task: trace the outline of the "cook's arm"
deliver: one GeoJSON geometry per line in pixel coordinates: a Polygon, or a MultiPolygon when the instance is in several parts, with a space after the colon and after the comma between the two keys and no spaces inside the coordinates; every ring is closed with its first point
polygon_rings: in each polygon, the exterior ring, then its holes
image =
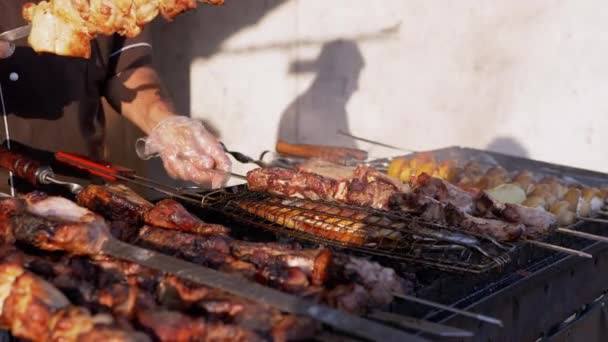
{"type": "Polygon", "coordinates": [[[144,157],[158,155],[162,158],[164,166],[168,174],[175,178],[218,187],[224,183],[228,174],[224,172],[216,172],[212,170],[230,171],[231,162],[215,137],[208,132],[200,121],[177,115],[163,88],[159,77],[151,64],[151,45],[145,40],[145,34],[139,37],[140,41],[130,41],[111,55],[110,69],[115,71],[108,80],[106,94],[108,101],[114,108],[146,133],[148,137],[142,140],[137,153],[144,157]]]}

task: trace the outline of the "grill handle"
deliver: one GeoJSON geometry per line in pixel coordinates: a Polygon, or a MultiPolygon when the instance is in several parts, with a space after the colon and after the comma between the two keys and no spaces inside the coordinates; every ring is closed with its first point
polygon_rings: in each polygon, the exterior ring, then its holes
{"type": "Polygon", "coordinates": [[[12,172],[16,176],[27,181],[33,185],[39,185],[38,176],[41,171],[45,169],[52,173],[48,167],[44,167],[38,162],[32,159],[2,147],[0,147],[0,167],[4,168],[12,172]]]}
{"type": "Polygon", "coordinates": [[[368,158],[368,154],[366,151],[357,149],[319,145],[297,144],[291,144],[284,141],[278,141],[275,148],[278,153],[288,156],[303,158],[319,158],[328,161],[338,163],[342,163],[353,160],[359,161],[363,161],[368,158]]]}
{"type": "Polygon", "coordinates": [[[134,170],[129,169],[121,166],[113,165],[105,161],[99,161],[93,160],[87,157],[75,154],[63,152],[56,152],[55,155],[56,160],[71,166],[88,172],[92,174],[103,178],[110,181],[115,181],[118,179],[114,175],[130,178],[135,174],[134,170]]]}

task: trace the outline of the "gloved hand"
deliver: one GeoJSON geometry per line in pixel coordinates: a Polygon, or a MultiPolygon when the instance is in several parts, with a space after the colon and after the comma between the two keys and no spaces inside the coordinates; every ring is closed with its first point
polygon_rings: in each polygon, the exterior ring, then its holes
{"type": "Polygon", "coordinates": [[[136,144],[136,152],[140,158],[147,159],[157,156],[161,157],[166,171],[173,178],[190,181],[201,184],[210,184],[214,188],[222,187],[228,179],[231,168],[231,162],[217,139],[207,131],[200,121],[186,117],[178,116],[162,120],[151,132],[147,138],[139,138],[136,144]]]}
{"type": "Polygon", "coordinates": [[[10,57],[14,52],[15,48],[14,44],[4,41],[0,40],[0,59],[10,57]]]}

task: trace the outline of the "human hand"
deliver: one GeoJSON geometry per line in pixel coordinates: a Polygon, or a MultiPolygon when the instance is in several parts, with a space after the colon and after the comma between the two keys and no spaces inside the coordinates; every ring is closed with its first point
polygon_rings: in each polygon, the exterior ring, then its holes
{"type": "Polygon", "coordinates": [[[0,59],[9,57],[14,53],[15,47],[12,43],[0,40],[0,59]]]}
{"type": "Polygon", "coordinates": [[[191,118],[180,116],[176,116],[162,120],[150,133],[148,137],[138,139],[136,146],[136,152],[141,159],[148,159],[155,156],[160,156],[166,171],[172,178],[195,182],[201,184],[211,184],[212,188],[222,187],[228,179],[231,168],[231,162],[217,139],[207,131],[202,122],[191,118]]]}

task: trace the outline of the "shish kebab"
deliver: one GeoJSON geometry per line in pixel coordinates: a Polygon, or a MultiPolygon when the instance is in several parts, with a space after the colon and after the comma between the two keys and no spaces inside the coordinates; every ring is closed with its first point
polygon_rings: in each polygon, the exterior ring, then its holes
{"type": "MultiPolygon", "coordinates": [[[[172,187],[161,189],[141,181],[143,178],[134,181],[134,176],[133,171],[122,168],[99,163],[80,156],[72,155],[65,153],[57,153],[58,159],[71,165],[88,171],[94,174],[105,178],[111,180],[119,179],[145,186],[177,198],[181,198],[190,202],[193,202],[192,198],[178,195],[172,187]]],[[[67,185],[70,189],[77,188],[79,203],[92,209],[106,214],[108,219],[113,219],[118,217],[111,217],[115,214],[109,209],[99,205],[107,201],[98,196],[108,191],[96,191],[92,189],[96,186],[89,186],[83,191],[81,187],[52,179],[52,183],[67,185]],[[87,196],[87,189],[94,191],[87,196]]],[[[126,206],[122,210],[118,211],[119,215],[135,218],[139,220],[143,213],[142,208],[146,208],[142,198],[138,200],[132,191],[123,191],[118,187],[118,191],[120,195],[125,195],[128,200],[123,202],[126,206]]],[[[425,301],[423,304],[449,311],[485,322],[497,325],[502,326],[502,322],[494,318],[483,315],[441,305],[435,305],[434,303],[425,301]]],[[[408,300],[420,302],[418,298],[405,294],[400,291],[391,294],[404,300],[408,300]]],[[[367,270],[371,270],[366,265],[360,265],[357,273],[363,274],[367,270]]],[[[172,240],[157,236],[153,244],[161,240],[169,241],[172,240]]],[[[45,168],[41,168],[44,174],[52,173],[51,169],[45,168]]],[[[28,177],[28,174],[21,173],[16,169],[17,176],[28,177]]],[[[16,154],[8,153],[7,157],[12,157],[16,154]]],[[[2,158],[0,158],[0,166],[6,166],[2,164],[2,158]]],[[[385,286],[392,283],[384,281],[385,286]]],[[[194,201],[195,204],[200,204],[200,201],[194,201]]],[[[36,174],[29,174],[30,178],[36,174]]],[[[147,215],[143,215],[144,221],[147,215]]],[[[2,152],[0,149],[0,156],[2,156],[2,152]]],[[[158,225],[158,220],[154,222],[158,225]]],[[[400,322],[403,324],[408,322],[400,322]]],[[[364,275],[360,277],[365,278],[364,275]]]]}
{"type": "MultiPolygon", "coordinates": [[[[142,32],[143,26],[149,23],[160,14],[167,20],[171,20],[183,12],[197,7],[197,0],[109,0],[99,1],[77,0],[50,0],[36,3],[26,3],[23,7],[23,17],[31,26],[31,32],[28,39],[30,45],[37,53],[50,53],[65,56],[89,58],[91,54],[91,41],[98,35],[111,35],[115,33],[131,38],[137,36],[142,32]]],[[[219,5],[223,4],[223,0],[198,0],[205,4],[219,5]]]]}
{"type": "MultiPolygon", "coordinates": [[[[448,183],[443,183],[445,188],[443,202],[423,193],[413,191],[406,185],[370,168],[360,167],[353,169],[336,168],[328,170],[327,168],[315,169],[315,166],[305,165],[298,170],[292,170],[272,168],[251,170],[248,174],[248,183],[251,190],[268,192],[287,196],[329,201],[388,210],[397,206],[401,207],[410,206],[405,210],[424,212],[423,218],[436,222],[444,222],[459,226],[465,230],[473,231],[483,235],[488,235],[499,241],[512,241],[523,237],[532,238],[534,229],[525,234],[525,224],[508,222],[490,218],[472,217],[474,207],[471,195],[448,183]],[[323,177],[320,173],[326,173],[323,177]]],[[[590,258],[588,254],[558,246],[546,244],[535,240],[525,240],[536,245],[590,258]]],[[[570,233],[565,230],[561,230],[562,233],[570,233]]],[[[597,236],[599,240],[605,238],[597,236]]]]}
{"type": "MultiPolygon", "coordinates": [[[[419,339],[407,333],[322,305],[313,303],[285,293],[259,285],[241,277],[213,270],[196,264],[124,243],[111,236],[108,225],[100,216],[62,197],[56,197],[51,202],[52,206],[39,205],[36,210],[41,211],[12,217],[9,226],[5,225],[6,234],[12,234],[17,240],[44,250],[53,251],[57,250],[68,251],[75,255],[94,255],[102,253],[146,266],[152,269],[175,274],[182,278],[205,286],[218,287],[228,292],[250,300],[267,304],[287,312],[310,317],[335,328],[367,338],[380,338],[390,340],[419,339]],[[49,220],[39,214],[54,217],[49,220]],[[63,210],[57,210],[56,205],[61,206],[63,210]],[[40,231],[40,225],[47,228],[40,231]]],[[[40,174],[41,166],[35,162],[6,150],[0,150],[0,166],[7,168],[18,176],[36,184],[38,180],[36,176],[40,174]],[[29,167],[15,167],[19,165],[29,167]]]]}

